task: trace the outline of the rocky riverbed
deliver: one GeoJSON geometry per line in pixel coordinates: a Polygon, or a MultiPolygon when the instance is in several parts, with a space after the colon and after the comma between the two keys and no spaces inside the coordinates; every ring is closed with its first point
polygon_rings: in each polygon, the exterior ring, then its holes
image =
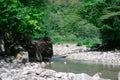
{"type": "Polygon", "coordinates": [[[84,46],[76,46],[76,44],[62,44],[58,45],[54,45],[53,49],[54,47],[54,55],[57,55],[64,56],[69,59],[77,60],[81,60],[88,61],[96,62],[104,64],[113,65],[120,65],[120,52],[110,51],[105,52],[95,51],[91,51],[84,46]]]}
{"type": "MultiPolygon", "coordinates": [[[[43,68],[47,65],[52,64],[52,62],[50,63],[43,63],[45,62],[40,63],[36,62],[35,64],[35,62],[31,63],[29,62],[24,64],[22,63],[14,63],[6,62],[5,60],[1,60],[0,65],[0,80],[111,80],[109,79],[104,79],[100,78],[101,73],[96,73],[95,75],[91,76],[87,75],[89,74],[83,73],[77,73],[79,74],[71,73],[63,72],[59,72],[49,69],[43,68]]],[[[108,63],[110,64],[114,63],[112,62],[111,61],[116,61],[115,62],[120,64],[119,61],[119,53],[103,52],[87,52],[86,53],[87,49],[85,46],[79,47],[74,44],[65,44],[63,45],[55,45],[53,46],[54,54],[55,55],[60,55],[70,59],[82,60],[99,61],[105,60],[105,61],[107,62],[106,63],[109,61],[106,61],[107,60],[108,60],[111,62],[108,63]],[[111,57],[113,58],[110,58],[111,57]]]]}
{"type": "Polygon", "coordinates": [[[84,73],[77,74],[71,73],[61,72],[57,72],[53,70],[43,68],[45,65],[45,63],[31,63],[21,64],[17,64],[11,63],[1,62],[0,65],[0,80],[111,80],[109,79],[103,79],[99,77],[100,73],[95,74],[94,76],[90,76],[84,73]]]}

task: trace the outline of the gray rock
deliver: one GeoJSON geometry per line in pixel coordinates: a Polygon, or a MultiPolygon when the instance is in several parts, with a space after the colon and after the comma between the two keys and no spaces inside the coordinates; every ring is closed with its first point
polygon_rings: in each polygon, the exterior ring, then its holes
{"type": "Polygon", "coordinates": [[[9,64],[5,63],[3,66],[3,68],[0,68],[0,78],[3,80],[111,80],[109,79],[104,79],[100,78],[98,74],[93,75],[95,76],[90,76],[84,73],[79,74],[69,73],[61,72],[57,72],[53,70],[41,68],[40,64],[41,65],[42,64],[36,63],[26,63],[25,65],[19,64],[9,64]],[[20,67],[14,67],[12,66],[16,66],[17,65],[20,67]],[[5,66],[6,65],[8,66],[5,66]]]}
{"type": "Polygon", "coordinates": [[[1,72],[0,77],[5,78],[9,77],[11,75],[7,73],[2,73],[1,72]]]}
{"type": "Polygon", "coordinates": [[[58,72],[51,70],[46,70],[44,71],[39,75],[49,77],[53,76],[58,72]]]}
{"type": "Polygon", "coordinates": [[[56,74],[55,73],[55,77],[60,78],[64,77],[62,76],[67,76],[67,73],[59,72],[56,74]]]}
{"type": "Polygon", "coordinates": [[[17,55],[13,61],[15,63],[25,63],[29,61],[28,52],[26,51],[19,51],[21,52],[17,53],[17,55]]]}
{"type": "Polygon", "coordinates": [[[98,80],[101,79],[100,76],[102,73],[97,73],[92,77],[94,80],[98,80]]]}
{"type": "Polygon", "coordinates": [[[75,76],[75,74],[73,73],[68,73],[68,79],[70,80],[74,80],[75,76]]]}
{"type": "Polygon", "coordinates": [[[82,74],[77,74],[75,75],[75,79],[73,80],[95,80],[93,79],[92,78],[92,77],[84,73],[80,73],[82,74]]]}

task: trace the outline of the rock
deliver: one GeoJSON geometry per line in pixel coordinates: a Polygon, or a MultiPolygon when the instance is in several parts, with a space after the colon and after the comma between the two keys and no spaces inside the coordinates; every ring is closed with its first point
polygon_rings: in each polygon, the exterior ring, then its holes
{"type": "Polygon", "coordinates": [[[12,64],[8,63],[3,63],[2,69],[1,67],[0,70],[0,78],[3,80],[111,80],[109,79],[103,79],[99,77],[98,73],[93,76],[93,77],[88,75],[84,73],[78,74],[71,73],[61,72],[57,72],[53,70],[41,68],[41,64],[39,63],[32,63],[20,64],[16,64],[10,63],[12,64]],[[18,67],[13,67],[15,66],[20,66],[18,67]],[[96,78],[97,77],[99,78],[96,78]]]}
{"type": "Polygon", "coordinates": [[[45,67],[46,63],[45,65],[45,62],[42,62],[41,65],[41,67],[45,67]]]}
{"type": "Polygon", "coordinates": [[[15,63],[25,63],[29,61],[28,52],[26,51],[19,51],[21,52],[17,53],[17,55],[13,61],[15,63]]]}
{"type": "Polygon", "coordinates": [[[48,70],[44,71],[39,75],[49,77],[53,76],[58,72],[51,70],[48,70]]]}
{"type": "Polygon", "coordinates": [[[29,36],[25,34],[24,35],[19,33],[16,35],[15,34],[15,38],[16,42],[20,44],[24,49],[28,51],[29,55],[29,59],[31,62],[38,61],[42,62],[43,61],[47,61],[45,60],[49,61],[49,59],[51,59],[53,55],[52,42],[50,37],[45,37],[35,40],[34,40],[29,36]]]}
{"type": "Polygon", "coordinates": [[[55,73],[55,77],[60,78],[64,77],[62,76],[67,76],[67,73],[59,72],[56,74],[55,73]]]}
{"type": "Polygon", "coordinates": [[[3,73],[9,73],[11,72],[7,69],[3,67],[4,68],[0,68],[1,69],[0,72],[3,73]]]}
{"type": "Polygon", "coordinates": [[[74,80],[75,76],[75,74],[73,73],[68,73],[68,79],[70,80],[74,80]]]}
{"type": "Polygon", "coordinates": [[[97,73],[92,77],[94,80],[98,80],[101,79],[100,76],[102,73],[97,73]]]}
{"type": "Polygon", "coordinates": [[[41,52],[39,48],[40,45],[36,43],[34,43],[30,42],[32,43],[26,45],[27,47],[26,48],[29,54],[29,61],[32,62],[40,61],[41,62],[42,61],[42,57],[41,52]]]}
{"type": "Polygon", "coordinates": [[[60,79],[63,80],[69,80],[67,76],[64,76],[60,79]]]}
{"type": "Polygon", "coordinates": [[[7,73],[2,73],[1,72],[0,77],[5,78],[9,77],[11,75],[7,73]]]}
{"type": "Polygon", "coordinates": [[[43,61],[48,61],[52,58],[53,54],[53,49],[52,42],[50,37],[42,37],[44,38],[40,38],[37,42],[39,45],[38,49],[42,56],[43,61]]]}
{"type": "Polygon", "coordinates": [[[84,73],[80,73],[82,74],[77,74],[75,75],[75,79],[73,80],[93,80],[92,77],[84,73]]]}
{"type": "MultiPolygon", "coordinates": [[[[27,40],[29,39],[24,39],[21,41],[20,42],[25,44],[23,45],[26,50],[28,51],[29,55],[29,59],[31,62],[36,61],[41,61],[39,62],[44,61],[48,61],[52,58],[53,54],[52,42],[50,38],[51,37],[45,37],[35,40],[30,40],[32,39],[27,40]],[[28,42],[26,41],[28,40],[28,42]]],[[[23,37],[25,37],[24,35],[23,37]]]]}
{"type": "Polygon", "coordinates": [[[79,52],[83,52],[87,51],[87,47],[84,45],[80,47],[79,52]]]}

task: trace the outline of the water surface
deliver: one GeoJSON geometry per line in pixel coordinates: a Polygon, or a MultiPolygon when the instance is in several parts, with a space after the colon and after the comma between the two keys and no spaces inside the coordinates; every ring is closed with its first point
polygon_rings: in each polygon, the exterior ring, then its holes
{"type": "Polygon", "coordinates": [[[52,60],[53,64],[52,64],[46,67],[52,69],[56,71],[62,72],[66,72],[81,73],[87,73],[87,74],[92,76],[97,73],[100,72],[102,73],[101,77],[103,78],[115,80],[118,80],[118,73],[120,70],[120,66],[106,65],[99,63],[85,61],[71,60],[67,60],[69,59],[62,58],[55,56],[54,56],[52,60]]]}

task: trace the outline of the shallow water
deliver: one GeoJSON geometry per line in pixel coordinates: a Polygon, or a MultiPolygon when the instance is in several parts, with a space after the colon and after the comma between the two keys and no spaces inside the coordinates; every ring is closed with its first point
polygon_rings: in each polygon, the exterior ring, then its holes
{"type": "Polygon", "coordinates": [[[63,58],[59,58],[61,57],[54,56],[52,60],[53,64],[50,65],[45,67],[52,69],[56,71],[62,72],[66,72],[81,73],[87,73],[87,74],[92,76],[97,73],[99,72],[103,73],[102,74],[100,77],[107,79],[116,80],[118,80],[118,73],[120,70],[120,66],[106,65],[98,63],[85,61],[70,60],[63,58]]]}

